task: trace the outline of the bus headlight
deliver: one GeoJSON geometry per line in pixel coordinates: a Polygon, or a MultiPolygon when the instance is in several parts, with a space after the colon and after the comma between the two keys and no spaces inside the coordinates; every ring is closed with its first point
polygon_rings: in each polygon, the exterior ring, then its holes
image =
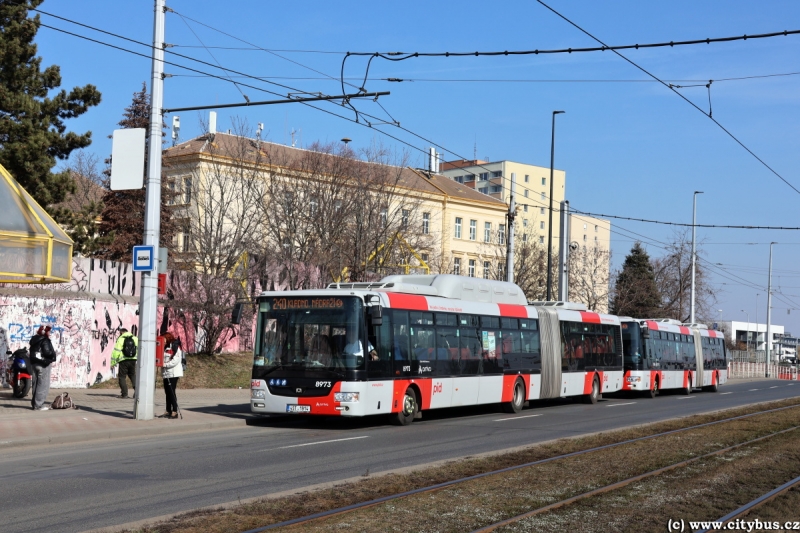
{"type": "Polygon", "coordinates": [[[264,399],[265,397],[265,392],[267,391],[255,389],[251,389],[251,398],[254,399],[264,399]]]}
{"type": "Polygon", "coordinates": [[[627,382],[630,383],[637,383],[641,382],[641,377],[639,376],[631,376],[627,377],[627,382]]]}
{"type": "Polygon", "coordinates": [[[334,401],[339,402],[359,402],[359,392],[335,392],[334,395],[334,401]]]}

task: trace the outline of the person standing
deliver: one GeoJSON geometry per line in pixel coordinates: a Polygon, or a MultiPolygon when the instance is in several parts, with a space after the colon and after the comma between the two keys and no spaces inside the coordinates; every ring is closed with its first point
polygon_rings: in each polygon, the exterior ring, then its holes
{"type": "Polygon", "coordinates": [[[136,368],[138,352],[138,338],[125,328],[121,328],[119,336],[112,352],[111,367],[119,365],[118,375],[121,393],[118,397],[124,399],[128,398],[128,390],[126,377],[130,377],[132,387],[135,392],[136,382],[136,368]]]}
{"type": "Polygon", "coordinates": [[[163,418],[177,419],[179,415],[177,402],[176,389],[179,378],[183,376],[183,367],[182,363],[183,355],[180,344],[171,333],[167,332],[164,336],[165,341],[164,358],[162,369],[162,376],[166,399],[166,412],[159,416],[163,418]]]}
{"type": "Polygon", "coordinates": [[[50,408],[44,405],[49,392],[50,384],[51,365],[56,359],[56,354],[49,336],[51,330],[50,326],[44,327],[40,326],[35,334],[30,341],[30,357],[32,368],[31,376],[32,384],[32,397],[31,404],[33,409],[41,411],[47,410],[50,408]]]}

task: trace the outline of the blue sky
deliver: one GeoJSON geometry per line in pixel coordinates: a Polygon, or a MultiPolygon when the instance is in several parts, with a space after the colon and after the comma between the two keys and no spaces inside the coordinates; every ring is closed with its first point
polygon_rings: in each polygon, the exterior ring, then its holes
{"type": "MultiPolygon", "coordinates": [[[[379,103],[360,102],[359,109],[379,117],[390,115],[408,129],[446,148],[448,159],[460,156],[512,160],[549,167],[551,111],[567,110],[557,118],[556,166],[567,171],[567,196],[573,207],[588,212],[691,223],[693,190],[705,191],[698,199],[698,223],[799,227],[799,196],[699,111],[616,55],[597,53],[555,55],[411,59],[403,62],[373,60],[366,89],[392,92],[379,103]],[[391,77],[415,81],[392,83],[379,79],[391,77]],[[427,80],[490,80],[480,82],[427,80]]],[[[166,41],[178,45],[171,50],[258,77],[296,78],[272,80],[302,91],[340,94],[339,77],[344,51],[452,52],[545,49],[596,46],[595,42],[535,2],[419,1],[362,3],[170,0],[166,24],[166,41]],[[203,47],[248,47],[220,31],[274,52],[212,48],[213,59],[203,47]]],[[[713,117],[797,189],[800,183],[800,35],[770,39],[624,52],[630,59],[662,79],[686,86],[714,79],[711,90],[713,117]],[[737,77],[788,75],[724,81],[737,77]]],[[[609,45],[687,40],[800,29],[800,1],[678,0],[671,2],[552,0],[552,7],[609,45]]],[[[697,231],[705,259],[716,268],[712,276],[722,319],[765,321],[769,242],[775,241],[773,265],[773,321],[800,335],[800,234],[795,231],[701,229],[697,231]]],[[[150,60],[42,28],[36,38],[44,65],[60,64],[64,89],[92,82],[103,94],[102,104],[67,124],[72,131],[92,130],[95,140],[89,150],[104,158],[111,152],[109,136],[132,96],[150,76],[150,60]]],[[[423,166],[427,142],[391,126],[378,127],[413,146],[402,144],[371,129],[299,104],[219,111],[218,129],[228,129],[234,116],[265,124],[265,139],[288,144],[293,129],[302,145],[351,138],[354,149],[378,142],[409,155],[409,164],[423,166]]],[[[149,1],[47,0],[39,9],[140,41],[152,41],[153,9],[149,1]]],[[[168,65],[164,107],[242,102],[240,91],[230,82],[195,76],[168,65]]],[[[617,266],[638,237],[655,257],[675,231],[670,226],[613,220],[612,249],[617,266]]],[[[146,48],[42,15],[41,22],[146,54],[146,48]]],[[[200,134],[200,112],[182,113],[182,140],[200,134]]],[[[366,59],[350,57],[344,75],[356,86],[365,73],[366,59]]],[[[679,89],[702,109],[708,109],[708,92],[704,86],[679,89]]],[[[288,90],[243,77],[235,80],[285,95],[288,90]]],[[[272,94],[241,86],[252,101],[274,99],[272,94]]],[[[317,106],[353,119],[354,114],[327,102],[317,106]]],[[[213,68],[174,57],[175,62],[218,74],[213,68]]]]}

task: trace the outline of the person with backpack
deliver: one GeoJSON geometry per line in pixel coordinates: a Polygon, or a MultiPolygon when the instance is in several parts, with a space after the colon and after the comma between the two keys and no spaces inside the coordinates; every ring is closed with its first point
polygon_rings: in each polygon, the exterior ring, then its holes
{"type": "Polygon", "coordinates": [[[136,386],[136,368],[138,352],[138,338],[125,328],[120,328],[120,335],[117,340],[114,348],[112,352],[111,365],[112,368],[119,365],[118,378],[121,390],[121,394],[117,397],[123,399],[128,398],[128,388],[126,379],[129,375],[134,391],[136,386]]]}
{"type": "Polygon", "coordinates": [[[31,405],[34,410],[42,411],[50,409],[44,404],[49,392],[50,384],[51,364],[56,361],[57,356],[49,336],[51,330],[51,326],[44,327],[40,326],[35,334],[30,340],[30,358],[32,369],[31,375],[32,387],[32,396],[31,405]]]}
{"type": "Polygon", "coordinates": [[[164,336],[165,343],[164,358],[162,369],[163,384],[166,397],[166,412],[159,416],[161,418],[178,419],[179,413],[176,393],[176,389],[179,378],[183,376],[183,359],[184,355],[180,343],[171,333],[167,332],[164,336]]]}

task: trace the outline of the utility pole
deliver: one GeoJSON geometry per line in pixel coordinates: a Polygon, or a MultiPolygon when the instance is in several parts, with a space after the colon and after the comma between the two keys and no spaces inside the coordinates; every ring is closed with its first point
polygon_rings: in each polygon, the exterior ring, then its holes
{"type": "Polygon", "coordinates": [[[767,337],[766,342],[766,368],[765,377],[769,378],[770,374],[769,369],[772,339],[771,330],[771,288],[772,266],[772,247],[775,242],[770,242],[769,265],[768,286],[767,297],[767,316],[766,333],[767,337]]]}
{"type": "Polygon", "coordinates": [[[565,200],[561,202],[560,223],[560,238],[559,261],[559,301],[568,301],[568,274],[570,246],[569,240],[570,234],[569,202],[565,200]]]}
{"type": "MultiPolygon", "coordinates": [[[[153,246],[155,251],[159,249],[160,233],[162,140],[163,67],[166,0],[155,0],[151,90],[151,98],[149,142],[146,189],[145,223],[143,239],[145,245],[153,246]]],[[[154,418],[155,368],[156,333],[158,295],[157,270],[142,272],[141,283],[139,337],[139,351],[137,361],[137,384],[135,394],[134,413],[136,420],[149,420],[154,418]]]]}
{"type": "Polygon", "coordinates": [[[515,173],[511,173],[511,179],[508,216],[507,214],[508,222],[507,257],[506,265],[507,281],[513,283],[514,281],[514,221],[516,213],[515,194],[515,173]]]}
{"type": "Polygon", "coordinates": [[[696,252],[696,199],[698,194],[703,194],[703,191],[695,191],[693,197],[693,211],[692,234],[691,268],[691,293],[690,316],[690,323],[695,323],[695,274],[696,252]]]}
{"type": "Polygon", "coordinates": [[[554,186],[553,182],[554,170],[554,148],[555,126],[555,115],[565,113],[565,111],[552,111],[551,146],[550,177],[549,219],[548,223],[547,256],[546,295],[546,301],[552,301],[552,233],[553,211],[553,202],[554,186]]]}

